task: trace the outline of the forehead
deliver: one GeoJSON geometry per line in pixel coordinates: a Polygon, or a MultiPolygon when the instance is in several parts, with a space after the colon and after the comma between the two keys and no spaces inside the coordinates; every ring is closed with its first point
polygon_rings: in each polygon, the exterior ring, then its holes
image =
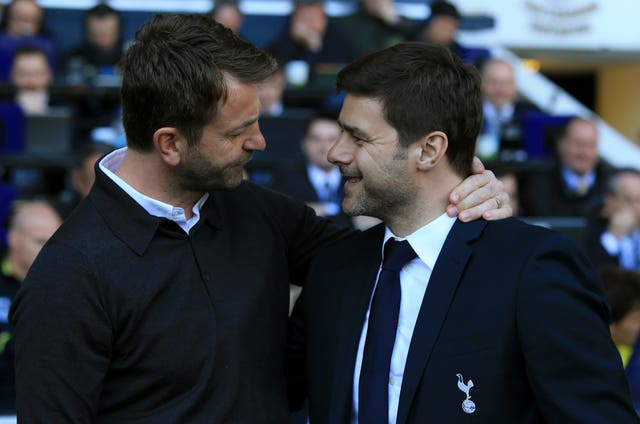
{"type": "Polygon", "coordinates": [[[633,174],[629,173],[625,173],[618,177],[618,188],[621,194],[632,194],[636,195],[640,194],[640,175],[633,174]]]}
{"type": "Polygon", "coordinates": [[[226,129],[252,118],[257,118],[260,105],[258,95],[257,85],[253,83],[245,83],[225,74],[225,83],[227,87],[227,96],[223,103],[221,102],[217,113],[212,122],[216,126],[226,129]]]}
{"type": "Polygon", "coordinates": [[[381,101],[371,97],[359,96],[351,94],[347,94],[344,100],[339,119],[342,124],[349,124],[349,121],[357,121],[361,124],[365,122],[372,122],[383,118],[383,109],[381,101]]]}
{"type": "Polygon", "coordinates": [[[27,67],[48,67],[47,57],[43,54],[34,52],[32,53],[26,53],[17,55],[14,60],[14,66],[27,67]]]}
{"type": "Polygon", "coordinates": [[[112,27],[110,26],[115,26],[119,23],[119,19],[117,15],[111,14],[99,16],[96,15],[90,16],[87,19],[87,25],[91,27],[94,26],[99,26],[103,27],[107,26],[112,27]]]}
{"type": "Polygon", "coordinates": [[[22,0],[14,3],[10,8],[11,16],[19,16],[22,18],[27,17],[39,17],[40,12],[40,8],[35,2],[26,0],[22,0]]]}
{"type": "Polygon", "coordinates": [[[569,124],[570,125],[567,132],[567,139],[574,139],[587,140],[595,142],[597,139],[597,131],[596,127],[592,123],[585,121],[576,121],[569,124]]]}
{"type": "Polygon", "coordinates": [[[488,64],[485,70],[485,77],[490,77],[495,78],[500,77],[505,78],[509,78],[513,76],[513,71],[510,65],[504,62],[495,62],[488,64]]]}
{"type": "Polygon", "coordinates": [[[339,131],[340,129],[339,125],[337,122],[330,119],[317,118],[312,120],[309,126],[309,132],[324,131],[333,131],[331,130],[339,131]]]}

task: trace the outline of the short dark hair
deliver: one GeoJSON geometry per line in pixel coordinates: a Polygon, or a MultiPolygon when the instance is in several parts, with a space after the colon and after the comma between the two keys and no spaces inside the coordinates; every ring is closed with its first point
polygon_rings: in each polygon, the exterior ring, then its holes
{"type": "Polygon", "coordinates": [[[191,14],[176,14],[172,15],[157,15],[137,32],[134,41],[128,49],[120,64],[122,76],[122,99],[123,121],[129,147],[148,152],[153,148],[152,138],[155,131],[164,126],[175,127],[185,136],[191,146],[198,143],[204,126],[213,118],[228,95],[225,74],[245,83],[260,83],[275,72],[277,66],[273,59],[250,43],[241,39],[230,30],[217,22],[210,16],[191,14]]]}
{"type": "Polygon", "coordinates": [[[430,4],[430,18],[438,16],[448,16],[453,18],[460,22],[461,16],[459,12],[456,7],[452,4],[446,1],[436,1],[430,4]]]}
{"type": "Polygon", "coordinates": [[[640,307],[640,275],[634,271],[623,269],[615,265],[603,265],[597,269],[602,280],[611,310],[611,319],[612,323],[616,323],[623,319],[633,309],[640,307]]]}
{"type": "Polygon", "coordinates": [[[107,16],[113,15],[120,19],[120,16],[117,10],[105,4],[101,3],[91,8],[86,10],[85,15],[85,22],[90,18],[94,17],[99,18],[103,18],[107,16]]]}
{"type": "Polygon", "coordinates": [[[482,123],[482,99],[479,73],[472,65],[464,64],[459,58],[444,47],[413,42],[399,44],[361,57],[341,70],[337,77],[337,89],[346,93],[373,98],[381,102],[385,120],[398,131],[400,144],[406,147],[428,133],[441,130],[447,135],[449,142],[446,155],[454,171],[463,177],[470,173],[476,142],[482,123]]]}

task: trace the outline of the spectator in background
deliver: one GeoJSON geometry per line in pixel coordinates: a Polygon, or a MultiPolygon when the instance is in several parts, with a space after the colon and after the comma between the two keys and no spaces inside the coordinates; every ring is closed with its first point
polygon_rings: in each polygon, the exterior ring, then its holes
{"type": "Polygon", "coordinates": [[[286,85],[284,70],[280,65],[276,72],[258,85],[258,94],[260,102],[260,114],[263,116],[281,116],[284,111],[283,96],[286,85]]]}
{"type": "Polygon", "coordinates": [[[355,51],[349,40],[348,35],[330,21],[324,9],[324,2],[320,0],[296,0],[294,7],[288,22],[284,29],[266,49],[270,53],[282,64],[285,69],[294,61],[303,61],[306,65],[308,78],[301,78],[301,84],[305,84],[304,80],[313,82],[316,66],[320,64],[342,64],[350,62],[355,56],[355,51]]]}
{"type": "Polygon", "coordinates": [[[455,54],[459,56],[464,62],[480,67],[484,60],[489,59],[490,53],[486,48],[471,48],[460,45],[455,39],[458,30],[460,26],[461,14],[454,5],[445,1],[436,1],[430,4],[430,14],[425,23],[418,31],[417,39],[428,44],[442,46],[446,47],[455,54]]]}
{"type": "Polygon", "coordinates": [[[640,332],[640,274],[627,270],[622,269],[615,265],[607,265],[599,268],[598,271],[603,283],[611,311],[611,319],[610,328],[611,336],[619,351],[623,365],[626,366],[632,354],[634,346],[640,332]]]}
{"type": "MultiPolygon", "coordinates": [[[[121,26],[121,19],[119,13],[111,7],[105,4],[99,4],[86,11],[84,19],[85,40],[82,44],[72,49],[67,56],[67,76],[76,72],[106,74],[114,74],[116,65],[122,56],[124,47],[121,26]],[[91,67],[93,71],[87,71],[87,67],[91,67]]],[[[81,75],[86,78],[89,75],[81,75]]]]}
{"type": "Polygon", "coordinates": [[[218,22],[230,29],[235,33],[239,33],[240,30],[244,21],[244,16],[236,0],[220,0],[215,2],[215,5],[211,12],[212,17],[218,22]]]}
{"type": "Polygon", "coordinates": [[[523,207],[531,216],[585,216],[601,204],[607,181],[613,172],[612,167],[600,160],[598,149],[598,130],[595,123],[587,119],[575,117],[569,120],[556,143],[556,155],[551,169],[529,174],[523,182],[521,199],[523,207]]]}
{"type": "Polygon", "coordinates": [[[587,247],[592,260],[596,265],[603,264],[614,264],[640,273],[640,171],[633,169],[623,169],[617,171],[610,179],[607,185],[602,208],[594,215],[590,217],[588,229],[587,247]]]}
{"type": "Polygon", "coordinates": [[[40,250],[45,243],[61,224],[61,219],[53,207],[45,201],[39,200],[19,201],[14,202],[12,215],[9,224],[7,240],[7,250],[3,256],[0,274],[0,414],[15,413],[15,392],[13,366],[13,350],[11,338],[11,329],[8,322],[8,314],[11,303],[19,287],[40,250]]]}
{"type": "Polygon", "coordinates": [[[79,202],[87,196],[95,180],[95,173],[94,169],[96,161],[106,154],[112,151],[113,147],[105,143],[92,142],[87,145],[80,151],[78,160],[71,172],[71,187],[59,194],[56,205],[56,209],[64,219],[69,215],[79,202]]]}
{"type": "Polygon", "coordinates": [[[537,110],[535,106],[518,98],[517,86],[513,67],[508,61],[500,59],[490,59],[482,67],[482,86],[484,119],[481,133],[478,140],[477,151],[478,156],[484,160],[498,159],[505,160],[525,160],[527,155],[523,144],[523,114],[537,110]]]}
{"type": "Polygon", "coordinates": [[[15,37],[34,36],[48,36],[48,33],[44,30],[43,23],[43,19],[44,13],[42,7],[34,0],[13,0],[7,5],[6,15],[6,19],[3,24],[3,30],[7,35],[15,37]]]}
{"type": "Polygon", "coordinates": [[[344,31],[350,34],[350,39],[353,43],[358,56],[383,48],[388,47],[399,42],[410,40],[414,35],[417,29],[416,22],[399,14],[393,0],[360,0],[358,9],[355,13],[340,20],[340,24],[344,31]]]}
{"type": "Polygon", "coordinates": [[[21,47],[15,53],[12,61],[10,78],[14,91],[14,102],[21,107],[25,114],[41,114],[46,113],[50,103],[50,97],[49,88],[52,82],[53,76],[52,68],[44,51],[36,47],[21,47]]]}
{"type": "Polygon", "coordinates": [[[301,141],[301,147],[306,163],[301,163],[285,174],[276,189],[304,202],[315,210],[316,214],[320,216],[330,217],[336,223],[343,226],[352,226],[349,217],[342,212],[341,207],[343,192],[343,182],[339,168],[328,161],[327,156],[329,149],[338,139],[341,133],[341,129],[337,121],[337,115],[330,112],[323,111],[314,116],[309,122],[305,136],[301,141]]]}
{"type": "Polygon", "coordinates": [[[44,29],[43,22],[44,11],[40,5],[34,0],[14,0],[8,4],[2,25],[2,32],[0,36],[0,78],[5,80],[9,77],[11,60],[16,50],[24,46],[37,46],[45,52],[53,69],[55,69],[56,52],[54,42],[49,33],[44,29]]]}

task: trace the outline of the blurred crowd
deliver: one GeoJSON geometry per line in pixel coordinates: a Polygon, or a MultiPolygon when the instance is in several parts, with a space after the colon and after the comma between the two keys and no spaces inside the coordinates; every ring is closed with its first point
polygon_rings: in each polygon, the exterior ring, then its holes
{"type": "MultiPolygon", "coordinates": [[[[475,154],[500,177],[510,195],[514,213],[526,219],[566,217],[572,223],[570,234],[600,270],[612,311],[611,334],[625,364],[635,401],[640,402],[640,347],[634,350],[640,330],[640,169],[616,169],[599,157],[599,128],[593,118],[581,116],[552,119],[518,92],[514,66],[509,60],[494,57],[482,46],[463,46],[456,40],[463,16],[454,4],[443,1],[430,2],[427,20],[410,19],[400,14],[393,0],[359,0],[355,11],[347,16],[330,17],[322,0],[294,0],[291,13],[279,32],[269,41],[251,40],[277,58],[280,70],[260,86],[262,128],[269,147],[246,168],[246,177],[309,203],[318,215],[327,216],[348,227],[367,228],[376,221],[367,217],[349,218],[340,211],[342,182],[339,170],[327,160],[327,151],[340,135],[337,113],[342,98],[334,91],[335,75],[343,65],[364,54],[405,40],[442,45],[479,70],[482,80],[484,120],[475,154]],[[547,125],[543,140],[534,140],[545,155],[533,155],[529,131],[534,125],[547,125]]],[[[63,52],[55,42],[65,35],[54,33],[45,27],[46,10],[35,0],[13,0],[0,9],[0,171],[0,246],[3,250],[0,274],[0,414],[14,411],[11,330],[7,319],[10,303],[40,248],[91,189],[94,165],[100,157],[125,143],[120,118],[117,63],[128,45],[123,26],[123,14],[102,2],[84,12],[84,41],[63,52]],[[30,123],[33,117],[61,114],[70,129],[62,151],[30,152],[30,123]],[[15,132],[9,131],[18,121],[24,125],[15,132]]],[[[210,15],[241,36],[246,17],[235,0],[220,0],[212,4],[210,15]]],[[[52,126],[48,137],[55,137],[52,126]]]]}

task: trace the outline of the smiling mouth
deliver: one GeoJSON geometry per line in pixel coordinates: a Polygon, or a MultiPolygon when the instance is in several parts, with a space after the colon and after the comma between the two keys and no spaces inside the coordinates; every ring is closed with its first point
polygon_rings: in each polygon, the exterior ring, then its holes
{"type": "Polygon", "coordinates": [[[356,184],[362,180],[362,177],[357,177],[353,176],[349,177],[350,176],[343,176],[343,178],[345,182],[345,186],[353,185],[356,184]]]}

